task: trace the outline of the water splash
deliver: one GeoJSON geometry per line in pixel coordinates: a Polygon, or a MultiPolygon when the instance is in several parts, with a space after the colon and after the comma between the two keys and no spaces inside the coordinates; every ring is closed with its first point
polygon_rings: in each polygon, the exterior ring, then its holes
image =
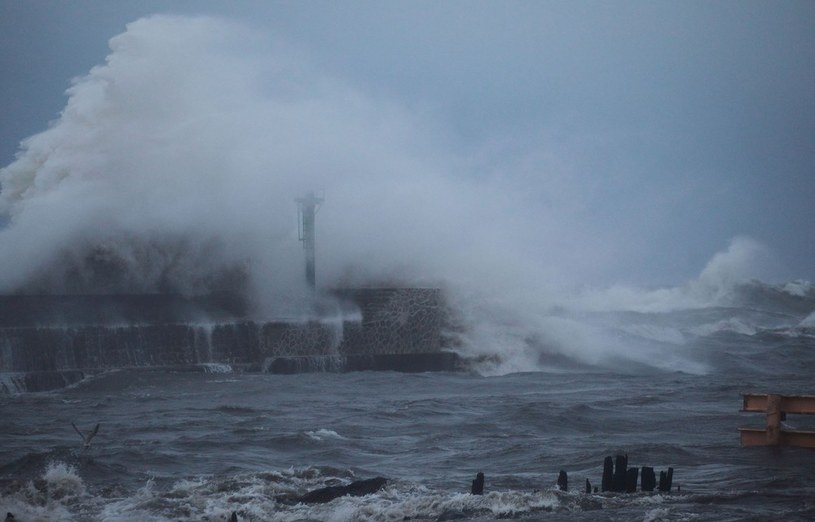
{"type": "MultiPolygon", "coordinates": [[[[178,292],[191,295],[222,289],[246,292],[266,316],[305,316],[314,304],[302,278],[302,252],[296,238],[294,198],[317,187],[327,196],[319,217],[318,280],[326,287],[380,282],[444,287],[457,316],[456,349],[469,357],[486,357],[497,373],[543,369],[555,354],[588,364],[608,364],[622,358],[653,366],[699,371],[699,363],[646,323],[629,325],[620,332],[586,319],[584,313],[602,311],[662,312],[705,307],[728,301],[736,284],[753,272],[755,261],[766,249],[749,238],[735,238],[726,251],[714,256],[696,280],[679,287],[650,290],[621,285],[573,294],[561,280],[575,266],[603,263],[604,242],[586,245],[589,234],[562,217],[579,204],[540,209],[541,192],[528,190],[529,166],[514,174],[510,166],[490,176],[444,148],[447,138],[429,114],[366,94],[346,82],[321,73],[290,47],[233,22],[209,17],[152,16],[129,23],[125,32],[111,39],[107,61],[72,83],[65,109],[49,129],[24,141],[15,162],[0,171],[0,212],[11,220],[0,232],[0,292],[178,292]]],[[[561,185],[542,182],[547,200],[560,201],[561,185]]],[[[556,179],[559,173],[534,173],[556,179]]]]}

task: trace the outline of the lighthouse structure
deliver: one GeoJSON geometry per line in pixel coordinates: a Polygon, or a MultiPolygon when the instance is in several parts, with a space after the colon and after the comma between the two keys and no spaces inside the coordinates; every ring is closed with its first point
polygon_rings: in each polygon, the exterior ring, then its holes
{"type": "Polygon", "coordinates": [[[305,271],[307,283],[312,290],[316,290],[316,268],[315,245],[315,226],[316,214],[323,201],[323,198],[316,197],[313,192],[309,192],[306,196],[295,200],[298,205],[298,238],[303,244],[305,253],[306,263],[305,271]]]}
{"type": "MultiPolygon", "coordinates": [[[[213,363],[239,365],[247,370],[286,374],[315,371],[401,371],[405,372],[454,371],[464,368],[461,359],[445,345],[448,311],[440,288],[362,286],[341,288],[323,288],[325,301],[334,297],[345,309],[355,308],[359,313],[332,315],[319,320],[264,319],[253,313],[242,293],[229,291],[193,296],[174,294],[61,294],[47,295],[0,295],[0,395],[57,389],[79,381],[101,370],[146,367],[175,369],[186,366],[199,369],[201,364],[213,363]],[[201,316],[212,322],[212,328],[202,335],[201,316]]],[[[298,239],[303,242],[306,260],[306,281],[316,295],[315,217],[323,199],[311,192],[295,200],[298,206],[298,239]]],[[[321,308],[315,298],[315,313],[321,308]]]]}

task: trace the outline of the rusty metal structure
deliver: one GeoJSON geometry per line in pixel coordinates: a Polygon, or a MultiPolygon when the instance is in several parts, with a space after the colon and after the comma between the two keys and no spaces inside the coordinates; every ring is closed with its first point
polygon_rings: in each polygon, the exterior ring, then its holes
{"type": "Polygon", "coordinates": [[[784,424],[787,414],[815,414],[815,395],[801,395],[789,396],[774,394],[743,394],[743,412],[760,412],[766,414],[766,425],[765,429],[747,428],[739,428],[741,446],[785,446],[815,448],[815,431],[808,431],[788,429],[784,424]]]}

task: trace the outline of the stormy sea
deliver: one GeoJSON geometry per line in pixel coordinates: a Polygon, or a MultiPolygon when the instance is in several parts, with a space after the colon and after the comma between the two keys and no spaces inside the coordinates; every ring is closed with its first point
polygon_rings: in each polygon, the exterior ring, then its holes
{"type": "MultiPolygon", "coordinates": [[[[765,54],[766,70],[744,42],[775,42],[779,56],[797,46],[756,32],[723,9],[743,33],[699,74],[699,90],[686,89],[685,59],[651,44],[622,44],[604,38],[610,17],[576,31],[521,14],[532,35],[550,26],[575,41],[558,46],[541,39],[536,56],[513,64],[515,43],[502,53],[489,36],[512,35],[518,23],[465,31],[480,45],[451,56],[406,17],[410,37],[440,69],[462,67],[486,74],[435,80],[405,96],[386,86],[414,74],[432,78],[422,60],[407,68],[387,54],[388,29],[377,30],[377,39],[354,34],[354,50],[346,49],[311,21],[319,9],[306,4],[310,29],[332,52],[320,58],[252,20],[163,14],[140,17],[110,39],[108,54],[62,69],[76,75],[65,91],[66,105],[44,130],[21,141],[13,161],[0,169],[0,516],[8,522],[71,521],[815,520],[815,449],[740,447],[740,428],[766,426],[765,414],[742,412],[742,394],[815,394],[815,290],[805,228],[811,221],[807,107],[812,106],[806,82],[796,99],[793,78],[779,75],[784,60],[765,54]],[[366,307],[350,312],[329,297],[336,290],[421,289],[445,300],[433,301],[432,341],[404,342],[417,305],[391,308],[391,323],[373,321],[378,336],[355,355],[438,355],[461,362],[456,372],[322,371],[281,375],[263,371],[266,355],[308,357],[281,333],[257,355],[254,372],[227,356],[170,345],[148,327],[169,324],[211,333],[225,324],[196,317],[175,323],[153,307],[156,295],[186,300],[237,293],[248,304],[240,319],[286,326],[318,323],[321,345],[336,351],[364,321],[366,307]],[[602,491],[605,458],[625,460],[629,468],[673,469],[671,490],[602,491]],[[383,53],[372,79],[358,82],[332,53],[383,53]],[[58,303],[69,315],[103,317],[73,337],[48,306],[18,308],[14,303],[58,303]],[[19,385],[26,373],[72,371],[77,378],[47,391],[19,385]],[[159,317],[152,324],[124,320],[101,302],[131,302],[159,317]],[[619,54],[584,64],[578,51],[591,42],[619,54]],[[529,123],[497,124],[489,115],[530,113],[529,123]],[[648,72],[652,61],[672,70],[665,77],[648,72]],[[717,85],[711,74],[730,71],[733,81],[717,85]],[[702,123],[679,118],[696,106],[702,123]],[[695,276],[710,251],[732,238],[695,276]],[[473,481],[483,472],[483,494],[473,494],[473,481]],[[97,302],[91,315],[70,303],[97,302]],[[428,96],[447,83],[450,99],[428,96]],[[481,62],[492,56],[501,67],[490,72],[481,62]],[[769,78],[766,92],[750,82],[769,78]]],[[[642,26],[689,51],[688,65],[715,56],[709,17],[686,18],[692,33],[642,26]]],[[[36,3],[37,32],[15,21],[8,37],[32,35],[32,50],[91,46],[48,43],[36,36],[61,33],[44,22],[60,2],[36,3]]],[[[2,71],[33,92],[59,72],[2,71]]],[[[808,35],[805,16],[784,15],[783,34],[808,35]]],[[[813,415],[788,415],[784,428],[815,431],[813,415]]],[[[44,119],[31,100],[8,95],[8,104],[44,119]]],[[[619,16],[621,43],[640,16],[619,16]]],[[[249,346],[237,333],[223,355],[249,346]]],[[[33,127],[3,115],[3,123],[28,133],[33,127]]],[[[357,28],[327,14],[326,27],[357,28]]],[[[80,6],[82,26],[102,26],[80,6]]],[[[25,46],[5,45],[17,64],[25,46]]],[[[33,54],[27,60],[47,65],[60,60],[33,54]]]]}
{"type": "MultiPolygon", "coordinates": [[[[454,373],[355,372],[278,375],[239,372],[227,365],[204,365],[197,371],[150,369],[110,371],[92,376],[65,389],[38,393],[8,393],[0,396],[0,507],[17,521],[54,520],[229,520],[234,512],[238,520],[643,520],[812,520],[815,516],[815,450],[799,448],[740,447],[738,427],[764,427],[764,414],[741,412],[741,393],[812,394],[815,389],[815,289],[805,281],[776,286],[755,282],[737,286],[726,304],[649,311],[552,309],[551,324],[568,323],[639,352],[639,358],[621,351],[598,362],[547,349],[546,339],[526,338],[528,352],[537,358],[524,372],[502,365],[506,356],[497,344],[491,354],[463,354],[469,369],[454,373]],[[674,468],[672,491],[623,493],[595,491],[600,485],[605,457],[627,454],[629,467],[652,466],[657,473],[674,468]],[[307,492],[376,477],[387,478],[385,486],[369,495],[339,497],[323,504],[300,501],[307,492]],[[471,483],[479,471],[485,474],[483,495],[471,495],[471,483]],[[86,436],[99,423],[98,432],[86,448],[72,424],[86,436]],[[556,486],[560,470],[568,473],[568,490],[556,486]]],[[[789,415],[784,427],[813,430],[813,418],[789,415]]]]}

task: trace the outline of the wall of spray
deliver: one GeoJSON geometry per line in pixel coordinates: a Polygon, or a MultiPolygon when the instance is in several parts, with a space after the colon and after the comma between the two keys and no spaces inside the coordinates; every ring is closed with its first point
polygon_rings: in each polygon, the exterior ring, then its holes
{"type": "Polygon", "coordinates": [[[619,357],[691,371],[705,371],[672,347],[666,360],[663,347],[634,349],[581,320],[578,314],[595,308],[666,307],[683,300],[693,306],[721,300],[732,286],[755,274],[752,261],[763,249],[750,239],[738,239],[693,282],[676,289],[652,291],[621,285],[596,291],[584,288],[622,246],[597,235],[584,223],[579,184],[570,179],[568,168],[539,173],[522,161],[494,166],[489,158],[462,158],[429,108],[408,107],[364,93],[344,81],[319,73],[295,49],[232,21],[206,17],[153,16],[130,23],[125,32],[111,39],[109,56],[68,88],[66,108],[47,130],[23,141],[16,161],[0,170],[0,211],[9,222],[0,232],[0,293],[179,293],[188,297],[225,289],[241,291],[250,298],[256,317],[305,316],[315,306],[303,277],[303,252],[297,240],[295,198],[315,189],[326,195],[317,230],[319,285],[325,288],[383,284],[442,287],[455,313],[453,336],[461,353],[493,361],[487,371],[518,371],[545,368],[547,355],[560,354],[594,365],[619,357]],[[729,271],[742,256],[744,267],[729,271]],[[545,181],[530,186],[533,175],[545,181]]]}

